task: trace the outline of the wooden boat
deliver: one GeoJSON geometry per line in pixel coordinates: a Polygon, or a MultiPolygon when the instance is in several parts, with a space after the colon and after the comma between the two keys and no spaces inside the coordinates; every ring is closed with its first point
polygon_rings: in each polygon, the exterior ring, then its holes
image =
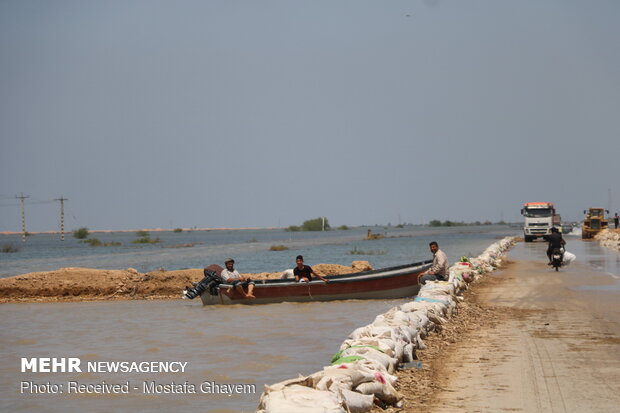
{"type": "MultiPolygon", "coordinates": [[[[292,280],[256,280],[253,293],[256,298],[244,298],[235,288],[227,284],[220,284],[211,288],[204,288],[200,295],[203,305],[224,304],[261,304],[285,302],[301,302],[358,299],[390,299],[406,297],[416,295],[420,288],[419,275],[430,267],[433,260],[427,260],[405,265],[342,275],[326,276],[328,283],[315,279],[309,283],[299,283],[292,280]]],[[[209,267],[221,270],[217,265],[209,267]]]]}

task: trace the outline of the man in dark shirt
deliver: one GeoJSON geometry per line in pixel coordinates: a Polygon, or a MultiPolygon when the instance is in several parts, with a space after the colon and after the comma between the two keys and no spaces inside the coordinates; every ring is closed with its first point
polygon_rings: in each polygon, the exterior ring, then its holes
{"type": "Polygon", "coordinates": [[[294,269],[295,282],[310,282],[313,274],[326,283],[330,282],[327,279],[313,271],[313,270],[310,266],[304,265],[303,256],[299,255],[296,258],[296,266],[294,269]]]}
{"type": "Polygon", "coordinates": [[[548,265],[552,265],[552,261],[551,256],[554,249],[559,249],[563,248],[566,243],[562,236],[559,232],[557,228],[553,227],[551,230],[551,234],[548,239],[549,244],[548,245],[547,254],[549,261],[548,265]]]}

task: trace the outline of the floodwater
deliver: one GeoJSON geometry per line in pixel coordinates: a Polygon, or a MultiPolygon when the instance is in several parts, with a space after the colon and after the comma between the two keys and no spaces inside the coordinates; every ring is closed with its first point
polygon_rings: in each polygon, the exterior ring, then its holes
{"type": "MultiPolygon", "coordinates": [[[[288,303],[254,306],[201,306],[199,301],[170,300],[67,303],[0,304],[0,410],[22,412],[55,411],[126,411],[181,412],[190,411],[225,412],[254,411],[264,385],[317,371],[327,364],[348,334],[404,300],[341,301],[317,303],[288,303]],[[123,362],[163,361],[187,363],[183,372],[116,372],[87,371],[88,362],[123,362]],[[21,372],[21,359],[35,357],[80,358],[82,372],[21,372]],[[129,382],[128,394],[90,394],[69,392],[70,381],[82,385],[103,383],[123,385],[129,382]],[[173,384],[185,393],[148,393],[154,387],[173,384]],[[233,395],[223,386],[241,384],[233,395]],[[62,393],[33,393],[35,388],[42,391],[57,390],[62,393]],[[197,394],[189,393],[193,384],[197,394]]],[[[349,265],[352,260],[368,259],[375,268],[429,258],[428,241],[435,238],[453,262],[461,255],[476,256],[489,245],[504,236],[514,234],[514,229],[503,227],[462,228],[418,229],[389,232],[387,238],[375,241],[360,241],[366,230],[331,232],[287,241],[292,250],[276,253],[268,251],[268,246],[290,235],[274,231],[243,231],[233,234],[204,233],[188,235],[205,237],[195,247],[169,249],[158,246],[113,250],[91,249],[75,242],[65,252],[49,239],[39,236],[41,244],[39,251],[30,244],[22,250],[22,261],[12,256],[5,274],[43,270],[50,260],[56,265],[108,268],[140,267],[136,262],[147,261],[140,270],[148,270],[150,266],[178,269],[188,262],[187,267],[201,267],[211,260],[217,262],[229,255],[236,257],[241,272],[276,270],[292,266],[294,256],[303,252],[308,263],[339,263],[349,265]],[[377,252],[369,256],[349,254],[353,248],[377,252]],[[236,239],[210,239],[224,236],[236,239]]]]}
{"type": "MultiPolygon", "coordinates": [[[[560,267],[560,276],[564,278],[566,288],[581,300],[589,303],[590,310],[598,314],[601,319],[620,324],[620,309],[617,305],[620,298],[620,253],[600,246],[598,242],[590,240],[581,240],[579,235],[575,236],[569,235],[564,237],[567,242],[565,249],[577,256],[575,262],[566,267],[560,267]]],[[[538,241],[531,243],[521,243],[510,252],[511,259],[533,261],[539,263],[536,271],[539,276],[543,277],[554,270],[546,265],[547,259],[546,255],[547,243],[538,241]]]]}

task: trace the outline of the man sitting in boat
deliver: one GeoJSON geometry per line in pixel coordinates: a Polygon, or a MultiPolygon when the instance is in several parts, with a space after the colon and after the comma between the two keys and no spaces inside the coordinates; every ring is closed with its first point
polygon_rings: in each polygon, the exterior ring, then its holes
{"type": "Polygon", "coordinates": [[[310,266],[304,265],[303,255],[298,255],[296,258],[296,266],[293,271],[295,278],[295,282],[310,282],[313,274],[326,283],[330,281],[329,280],[320,275],[313,271],[313,270],[310,266]]]}
{"type": "Polygon", "coordinates": [[[424,285],[428,281],[443,281],[447,280],[448,276],[448,272],[449,266],[448,259],[445,253],[439,249],[438,243],[434,241],[429,243],[430,249],[434,256],[432,265],[430,269],[425,272],[421,274],[420,283],[424,285]]]}
{"type": "Polygon", "coordinates": [[[222,270],[221,277],[226,284],[231,284],[240,293],[246,298],[256,298],[253,294],[254,287],[255,285],[254,281],[249,278],[241,276],[239,272],[233,268],[235,262],[232,258],[228,258],[225,262],[226,269],[222,270]],[[244,288],[246,285],[248,288],[248,293],[245,293],[244,288]]]}

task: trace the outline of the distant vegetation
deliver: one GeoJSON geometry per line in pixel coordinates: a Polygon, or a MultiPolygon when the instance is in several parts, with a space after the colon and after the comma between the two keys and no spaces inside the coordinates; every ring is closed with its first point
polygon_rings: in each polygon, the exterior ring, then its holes
{"type": "Polygon", "coordinates": [[[252,239],[245,241],[248,243],[254,243],[258,242],[256,238],[252,238],[252,239]]]}
{"type": "Polygon", "coordinates": [[[355,255],[384,255],[388,253],[388,251],[384,250],[370,250],[366,251],[357,249],[357,247],[354,247],[354,249],[350,250],[350,254],[355,255]]]}
{"type": "Polygon", "coordinates": [[[289,248],[287,246],[283,245],[273,245],[270,247],[270,251],[280,251],[289,250],[289,248]]]}
{"type": "Polygon", "coordinates": [[[330,230],[330,225],[329,227],[328,219],[320,217],[314,219],[308,220],[303,223],[302,226],[290,226],[285,230],[290,232],[305,231],[315,231],[330,230]]]}
{"type": "Polygon", "coordinates": [[[108,242],[101,242],[99,239],[95,238],[91,238],[81,241],[81,242],[89,244],[89,245],[94,247],[99,246],[105,246],[103,247],[112,246],[120,246],[123,244],[120,242],[114,242],[116,241],[108,242]]]}
{"type": "Polygon", "coordinates": [[[168,246],[162,246],[162,248],[190,248],[194,246],[196,244],[192,243],[186,243],[184,244],[179,244],[168,246]]]}
{"type": "Polygon", "coordinates": [[[19,251],[20,249],[21,248],[10,243],[3,245],[1,251],[4,253],[14,253],[19,251]]]}
{"type": "Polygon", "coordinates": [[[346,225],[342,225],[337,228],[339,230],[349,230],[350,228],[346,225]]]}
{"type": "Polygon", "coordinates": [[[178,233],[183,232],[183,229],[181,228],[175,228],[173,231],[173,232],[178,233]]]}
{"type": "Polygon", "coordinates": [[[88,228],[86,227],[82,227],[78,229],[73,231],[73,236],[78,239],[86,239],[89,235],[90,234],[88,228]]]}
{"type": "Polygon", "coordinates": [[[91,246],[101,246],[102,244],[102,243],[99,239],[95,238],[91,238],[83,241],[81,242],[89,244],[91,246]]]}
{"type": "Polygon", "coordinates": [[[149,232],[141,230],[136,232],[137,239],[132,241],[132,243],[139,244],[152,244],[161,242],[160,238],[158,237],[154,239],[151,239],[150,236],[149,232]]]}
{"type": "Polygon", "coordinates": [[[367,232],[367,236],[363,239],[368,240],[376,240],[380,239],[385,238],[385,235],[381,234],[373,234],[371,230],[369,229],[367,232]]]}
{"type": "MultiPolygon", "coordinates": [[[[477,221],[468,223],[462,222],[457,222],[448,220],[444,221],[436,220],[431,220],[428,225],[432,227],[442,227],[442,226],[446,227],[459,226],[470,226],[489,225],[493,225],[492,221],[483,221],[485,222],[477,221]]],[[[496,223],[496,225],[506,225],[506,222],[502,220],[496,223]]]]}

